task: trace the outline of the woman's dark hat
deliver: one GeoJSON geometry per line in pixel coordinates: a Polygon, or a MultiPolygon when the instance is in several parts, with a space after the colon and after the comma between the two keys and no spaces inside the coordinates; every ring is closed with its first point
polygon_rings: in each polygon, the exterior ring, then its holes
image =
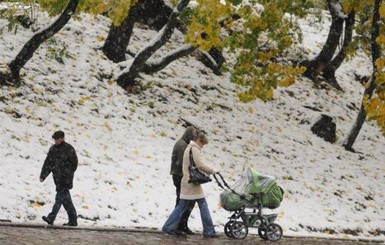
{"type": "Polygon", "coordinates": [[[65,135],[63,131],[59,130],[60,131],[56,131],[52,136],[53,139],[64,138],[65,135]]]}

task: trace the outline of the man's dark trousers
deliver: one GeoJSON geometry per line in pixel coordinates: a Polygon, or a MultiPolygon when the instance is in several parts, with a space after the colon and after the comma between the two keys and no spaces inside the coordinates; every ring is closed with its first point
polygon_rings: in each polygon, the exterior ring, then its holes
{"type": "MultiPolygon", "coordinates": [[[[180,222],[178,226],[178,229],[183,231],[184,230],[188,228],[188,220],[191,213],[195,205],[195,201],[191,201],[188,208],[183,214],[180,222]]],[[[177,196],[176,200],[176,204],[175,207],[179,202],[180,198],[181,184],[182,176],[174,175],[173,176],[173,181],[174,185],[176,188],[176,196],[177,196]]]]}
{"type": "Polygon", "coordinates": [[[68,214],[69,219],[69,223],[73,223],[77,222],[77,215],[76,210],[73,204],[69,190],[61,190],[56,192],[55,203],[52,209],[52,211],[48,216],[47,218],[52,221],[55,220],[56,217],[61,207],[61,205],[63,205],[68,214]]]}

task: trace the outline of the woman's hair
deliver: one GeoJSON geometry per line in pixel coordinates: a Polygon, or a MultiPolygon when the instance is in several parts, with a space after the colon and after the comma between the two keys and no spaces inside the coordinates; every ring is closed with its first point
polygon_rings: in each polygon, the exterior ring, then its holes
{"type": "Polygon", "coordinates": [[[209,141],[207,135],[205,134],[201,131],[197,131],[196,134],[194,141],[201,141],[204,145],[209,143],[209,141]]]}

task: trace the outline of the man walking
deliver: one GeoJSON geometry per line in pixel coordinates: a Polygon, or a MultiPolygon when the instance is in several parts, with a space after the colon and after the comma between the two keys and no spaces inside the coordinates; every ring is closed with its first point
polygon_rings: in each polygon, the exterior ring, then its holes
{"type": "MultiPolygon", "coordinates": [[[[183,135],[175,144],[172,152],[171,163],[171,169],[170,173],[172,176],[174,185],[176,188],[176,206],[180,200],[181,182],[183,175],[182,169],[183,163],[183,158],[184,152],[191,140],[194,140],[197,130],[194,126],[189,126],[185,131],[183,135]]],[[[194,208],[195,202],[191,202],[187,210],[182,214],[182,218],[179,225],[177,232],[181,233],[192,234],[194,233],[188,228],[188,219],[191,213],[193,208],[194,208]]]]}
{"type": "Polygon", "coordinates": [[[62,205],[63,205],[68,214],[69,222],[63,225],[68,226],[77,226],[77,215],[76,210],[73,204],[69,190],[72,189],[73,185],[74,172],[76,171],[78,164],[77,156],[74,148],[69,144],[65,142],[65,135],[63,131],[56,131],[52,136],[55,142],[55,144],[50,148],[41,171],[40,178],[40,182],[43,182],[51,172],[56,186],[56,195],[54,204],[51,212],[47,216],[43,216],[42,219],[50,225],[53,225],[56,217],[62,205]]]}

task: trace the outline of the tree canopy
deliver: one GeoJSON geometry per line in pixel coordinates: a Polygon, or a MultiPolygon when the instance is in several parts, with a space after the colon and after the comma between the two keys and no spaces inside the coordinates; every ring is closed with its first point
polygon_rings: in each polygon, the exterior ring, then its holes
{"type": "Polygon", "coordinates": [[[295,65],[288,62],[280,62],[284,51],[292,46],[295,39],[299,39],[301,35],[294,16],[300,17],[304,16],[311,5],[309,1],[300,0],[290,1],[279,0],[263,1],[245,1],[229,0],[225,1],[211,0],[198,0],[197,5],[191,12],[188,31],[186,37],[187,42],[202,50],[207,50],[214,46],[230,52],[236,55],[236,60],[225,67],[232,75],[231,81],[245,87],[246,91],[238,95],[242,101],[250,101],[258,98],[264,100],[272,99],[273,89],[279,86],[290,86],[295,80],[296,76],[304,72],[304,68],[295,65]]]}

